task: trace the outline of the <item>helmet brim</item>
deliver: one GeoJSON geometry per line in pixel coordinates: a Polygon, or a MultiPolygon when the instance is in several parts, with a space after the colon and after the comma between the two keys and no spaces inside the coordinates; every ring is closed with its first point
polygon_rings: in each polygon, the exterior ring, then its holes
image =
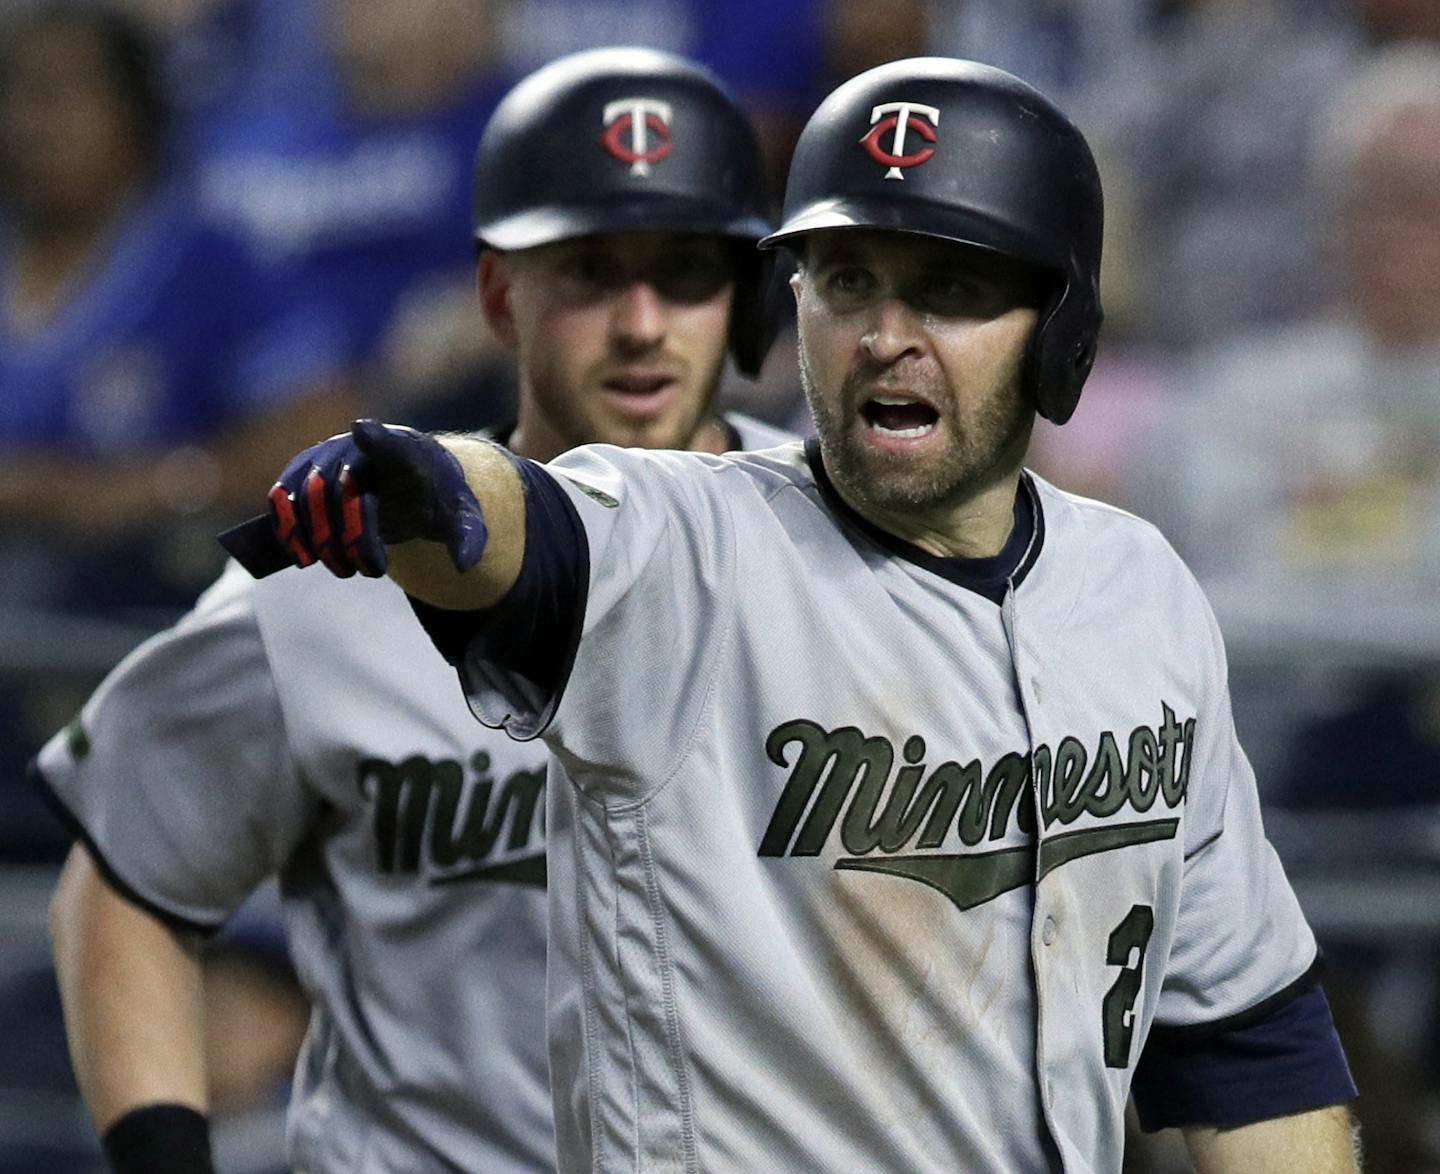
{"type": "Polygon", "coordinates": [[[928,201],[911,200],[902,204],[878,198],[844,197],[816,202],[790,216],[777,231],[759,240],[760,249],[797,248],[805,235],[821,231],[856,229],[901,233],[973,246],[1040,267],[1065,269],[1065,258],[1058,256],[1056,246],[998,217],[928,201]]]}
{"type": "Polygon", "coordinates": [[[476,229],[475,238],[481,245],[501,251],[517,251],[579,237],[613,232],[658,231],[710,234],[758,242],[773,226],[760,216],[736,215],[734,209],[706,201],[658,193],[656,198],[587,204],[552,205],[529,208],[476,229]]]}

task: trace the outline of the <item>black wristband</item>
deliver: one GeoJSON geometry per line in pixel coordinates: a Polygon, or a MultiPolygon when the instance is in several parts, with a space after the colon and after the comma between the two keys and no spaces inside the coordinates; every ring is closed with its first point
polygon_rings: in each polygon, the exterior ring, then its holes
{"type": "Polygon", "coordinates": [[[132,1110],[124,1115],[107,1130],[102,1139],[102,1147],[113,1174],[214,1174],[207,1117],[193,1108],[178,1104],[152,1104],[132,1110]]]}

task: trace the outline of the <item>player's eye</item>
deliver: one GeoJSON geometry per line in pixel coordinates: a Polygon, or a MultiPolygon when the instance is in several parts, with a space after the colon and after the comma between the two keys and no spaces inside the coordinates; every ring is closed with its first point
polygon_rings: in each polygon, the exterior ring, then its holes
{"type": "Polygon", "coordinates": [[[911,293],[910,300],[918,310],[939,316],[984,319],[995,318],[1024,303],[1028,295],[1023,282],[1012,282],[986,274],[967,271],[942,270],[927,275],[911,293]]]}
{"type": "Polygon", "coordinates": [[[840,265],[830,269],[823,274],[822,287],[828,298],[842,302],[857,302],[870,295],[877,287],[877,280],[874,274],[866,268],[856,265],[840,265]]]}
{"type": "Polygon", "coordinates": [[[721,252],[693,249],[681,249],[671,254],[655,266],[652,281],[658,293],[669,301],[684,304],[697,304],[715,298],[733,277],[729,256],[721,252]]]}
{"type": "Polygon", "coordinates": [[[557,274],[574,292],[586,294],[600,293],[619,284],[622,277],[622,267],[611,258],[602,253],[587,250],[571,253],[562,258],[557,267],[557,274]]]}
{"type": "Polygon", "coordinates": [[[915,292],[914,300],[918,308],[937,315],[960,317],[990,317],[997,311],[999,301],[996,289],[992,284],[968,274],[949,272],[939,272],[927,276],[915,292]]]}

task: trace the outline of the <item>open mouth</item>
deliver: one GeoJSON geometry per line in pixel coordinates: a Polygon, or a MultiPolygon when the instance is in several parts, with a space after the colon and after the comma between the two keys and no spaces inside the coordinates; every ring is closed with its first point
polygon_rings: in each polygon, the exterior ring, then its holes
{"type": "Polygon", "coordinates": [[[654,420],[668,412],[680,392],[681,382],[675,375],[661,371],[623,371],[612,374],[600,383],[611,412],[635,421],[654,420]]]}
{"type": "Polygon", "coordinates": [[[652,395],[669,386],[673,381],[672,376],[657,374],[651,375],[627,374],[613,377],[605,381],[604,385],[607,390],[625,395],[642,397],[652,395]]]}
{"type": "Polygon", "coordinates": [[[928,435],[936,428],[940,414],[929,405],[917,400],[900,396],[875,396],[865,402],[861,409],[861,414],[870,428],[880,435],[897,439],[917,439],[928,435]]]}

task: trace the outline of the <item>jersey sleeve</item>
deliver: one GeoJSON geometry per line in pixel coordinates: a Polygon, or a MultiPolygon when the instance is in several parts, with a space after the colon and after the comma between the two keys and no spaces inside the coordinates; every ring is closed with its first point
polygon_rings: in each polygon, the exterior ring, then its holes
{"type": "Polygon", "coordinates": [[[1231,1128],[1347,1102],[1358,1095],[1323,990],[1307,983],[1301,994],[1287,989],[1228,1023],[1214,1026],[1152,1030],[1136,1068],[1133,1091],[1140,1124],[1147,1132],[1165,1128],[1202,1126],[1231,1128]]]}
{"type": "MultiPolygon", "coordinates": [[[[566,667],[557,685],[544,688],[488,655],[484,640],[473,640],[457,663],[471,707],[482,721],[520,738],[544,735],[576,764],[592,762],[622,767],[608,774],[662,780],[681,755],[702,713],[713,681],[714,649],[728,627],[733,608],[733,525],[718,483],[721,467],[695,455],[585,446],[545,467],[564,498],[546,508],[544,533],[528,526],[526,559],[557,563],[539,544],[568,541],[583,547],[579,587],[567,638],[571,645],[556,659],[566,667]]],[[[532,507],[526,514],[532,523],[541,514],[532,507]]],[[[570,772],[578,782],[584,767],[570,772]]]]}
{"type": "Polygon", "coordinates": [[[314,815],[315,798],[302,779],[288,748],[283,716],[253,607],[253,590],[247,576],[233,565],[178,625],[144,643],[109,675],[72,723],[43,748],[35,763],[41,784],[69,829],[87,844],[108,880],[138,904],[174,923],[207,931],[216,930],[264,878],[281,868],[304,835],[314,815]]]}
{"type": "Polygon", "coordinates": [[[469,613],[438,608],[411,597],[411,608],[446,661],[458,669],[467,696],[485,696],[483,720],[507,731],[518,741],[532,740],[547,726],[569,678],[584,616],[584,594],[588,584],[588,543],[576,509],[560,483],[540,465],[506,452],[522,481],[526,505],[526,535],[523,561],[513,587],[493,608],[469,613]]]}
{"type": "Polygon", "coordinates": [[[1196,725],[1187,797],[1183,875],[1178,918],[1155,1018],[1157,1028],[1221,1027],[1287,990],[1297,994],[1312,985],[1317,966],[1317,944],[1276,854],[1264,834],[1255,776],[1237,738],[1231,710],[1224,647],[1212,612],[1195,587],[1203,626],[1198,651],[1209,683],[1196,725]]]}

